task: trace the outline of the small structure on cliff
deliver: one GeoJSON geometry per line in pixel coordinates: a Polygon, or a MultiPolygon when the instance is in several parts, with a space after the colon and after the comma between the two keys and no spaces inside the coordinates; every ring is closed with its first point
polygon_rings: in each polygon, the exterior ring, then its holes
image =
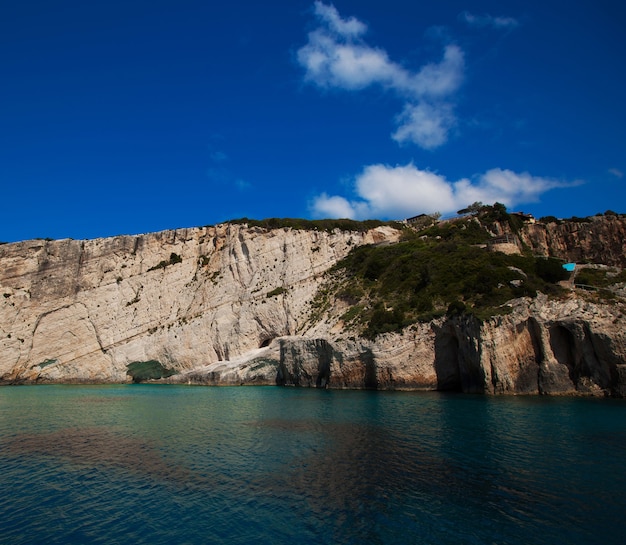
{"type": "Polygon", "coordinates": [[[518,238],[514,235],[508,233],[500,236],[494,237],[488,241],[487,248],[491,251],[496,251],[511,255],[519,255],[521,252],[518,238]]]}

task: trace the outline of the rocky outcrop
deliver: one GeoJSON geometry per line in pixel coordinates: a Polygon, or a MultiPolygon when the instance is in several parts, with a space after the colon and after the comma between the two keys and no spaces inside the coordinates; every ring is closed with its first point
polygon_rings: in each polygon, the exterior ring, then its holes
{"type": "Polygon", "coordinates": [[[571,221],[525,224],[519,235],[523,243],[532,248],[537,254],[560,258],[570,262],[584,263],[589,262],[622,267],[626,267],[626,221],[622,216],[605,215],[587,218],[583,221],[571,221]]]}
{"type": "MultiPolygon", "coordinates": [[[[573,394],[626,396],[626,340],[622,303],[601,304],[574,293],[564,300],[522,299],[511,302],[511,313],[482,322],[465,315],[411,326],[399,334],[379,335],[374,342],[355,336],[342,325],[342,301],[331,301],[331,308],[313,309],[314,297],[327,271],[356,245],[397,241],[400,232],[385,226],[366,233],[356,232],[250,228],[244,225],[226,225],[93,240],[28,241],[0,246],[0,381],[5,383],[40,382],[125,382],[151,380],[200,384],[276,384],[308,387],[447,390],[496,394],[573,394]]],[[[576,227],[527,225],[519,237],[536,252],[575,260],[622,264],[624,220],[610,217],[576,227]],[[602,261],[596,240],[611,246],[602,261]]]]}
{"type": "Polygon", "coordinates": [[[389,389],[398,390],[438,390],[494,394],[604,395],[624,397],[626,393],[626,335],[622,310],[617,307],[594,304],[572,295],[567,301],[549,301],[545,296],[511,301],[512,313],[483,322],[467,316],[436,320],[429,324],[417,324],[398,334],[381,335],[375,341],[331,339],[289,336],[280,338],[270,346],[232,364],[218,363],[174,377],[169,381],[217,384],[261,383],[311,387],[389,389]]]}
{"type": "Polygon", "coordinates": [[[248,228],[244,225],[226,224],[213,227],[179,230],[136,236],[124,236],[86,241],[66,240],[51,241],[35,240],[0,246],[0,377],[3,382],[122,382],[178,373],[218,361],[229,361],[266,345],[278,337],[305,333],[308,328],[309,306],[326,270],[346,255],[354,245],[398,240],[399,232],[384,226],[365,233],[338,231],[330,233],[310,230],[248,228]]]}

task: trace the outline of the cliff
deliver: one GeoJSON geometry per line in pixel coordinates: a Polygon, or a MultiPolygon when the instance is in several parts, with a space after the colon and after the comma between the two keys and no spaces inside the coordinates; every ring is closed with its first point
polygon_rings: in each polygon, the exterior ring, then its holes
{"type": "Polygon", "coordinates": [[[543,223],[526,224],[520,234],[523,241],[537,253],[541,255],[557,257],[570,262],[585,263],[585,262],[622,267],[626,267],[626,223],[621,216],[606,215],[586,218],[582,221],[555,221],[543,223]]]}
{"type": "MultiPolygon", "coordinates": [[[[521,297],[509,302],[511,313],[481,320],[471,315],[441,317],[367,340],[355,334],[342,319],[349,304],[332,296],[327,307],[319,308],[315,296],[324,286],[328,271],[358,245],[395,243],[402,233],[386,225],[363,232],[250,227],[232,223],[217,226],[93,240],[28,241],[0,246],[0,379],[3,383],[160,381],[208,384],[278,384],[340,388],[437,389],[489,393],[521,393],[626,395],[626,344],[623,305],[619,298],[608,303],[573,290],[559,299],[521,297]]],[[[600,217],[590,222],[525,225],[519,235],[519,244],[532,247],[534,252],[570,260],[623,265],[626,222],[620,217],[600,217]]]]}
{"type": "Polygon", "coordinates": [[[398,231],[383,227],[365,233],[336,231],[332,233],[289,229],[270,230],[229,224],[212,227],[83,241],[69,240],[48,241],[36,240],[0,245],[0,376],[3,382],[42,381],[128,381],[136,368],[138,376],[177,373],[214,361],[226,361],[269,343],[273,338],[305,332],[309,305],[326,270],[347,254],[354,245],[398,239],[398,231]]]}

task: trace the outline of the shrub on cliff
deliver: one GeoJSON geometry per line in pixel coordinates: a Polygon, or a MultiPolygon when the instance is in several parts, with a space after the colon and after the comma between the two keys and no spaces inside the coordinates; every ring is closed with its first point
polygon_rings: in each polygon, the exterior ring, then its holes
{"type": "Polygon", "coordinates": [[[182,257],[176,253],[172,252],[170,256],[169,260],[163,260],[156,265],[148,269],[148,272],[155,270],[161,269],[165,269],[167,266],[176,264],[182,262],[182,257]]]}
{"type": "Polygon", "coordinates": [[[490,233],[472,218],[459,224],[445,224],[422,231],[420,235],[390,246],[359,246],[333,268],[334,284],[324,292],[326,300],[338,297],[359,310],[345,312],[364,337],[372,338],[381,333],[400,330],[415,321],[430,321],[435,316],[471,313],[482,319],[494,315],[508,312],[506,302],[516,297],[535,296],[537,292],[554,293],[561,289],[555,284],[567,275],[558,260],[491,252],[477,243],[490,239],[490,233]]]}
{"type": "Polygon", "coordinates": [[[270,230],[274,229],[287,228],[302,230],[315,230],[331,232],[337,229],[344,231],[353,231],[364,232],[377,227],[385,225],[390,225],[401,230],[402,226],[400,223],[391,221],[371,220],[359,221],[348,219],[328,219],[312,220],[293,218],[270,218],[259,220],[244,218],[232,220],[228,223],[237,224],[245,224],[251,227],[259,227],[270,230]]]}
{"type": "Polygon", "coordinates": [[[598,288],[605,288],[616,284],[620,284],[626,282],[626,269],[618,272],[614,269],[600,268],[583,268],[577,273],[575,278],[576,284],[585,285],[598,288]]]}

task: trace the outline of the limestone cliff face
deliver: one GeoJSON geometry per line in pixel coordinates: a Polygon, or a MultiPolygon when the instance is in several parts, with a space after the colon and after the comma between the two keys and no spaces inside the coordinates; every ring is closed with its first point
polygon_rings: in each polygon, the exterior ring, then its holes
{"type": "Polygon", "coordinates": [[[594,216],[585,221],[574,222],[574,221],[529,224],[525,224],[520,234],[522,241],[532,248],[537,254],[561,258],[571,262],[589,262],[622,267],[626,267],[626,220],[621,216],[594,216]]]}
{"type": "Polygon", "coordinates": [[[308,307],[326,270],[349,252],[352,245],[398,239],[398,232],[384,227],[365,233],[336,231],[332,233],[285,229],[267,230],[227,224],[212,227],[92,240],[29,241],[0,246],[0,379],[5,382],[36,381],[129,381],[129,365],[143,363],[144,372],[149,366],[176,373],[218,361],[226,361],[267,344],[276,337],[301,333],[307,330],[308,307]]]}
{"type": "Polygon", "coordinates": [[[309,387],[443,390],[473,393],[504,394],[601,395],[626,397],[626,335],[622,311],[619,307],[594,304],[573,295],[565,301],[549,301],[545,296],[511,301],[512,313],[482,323],[468,316],[437,320],[429,324],[417,324],[398,334],[380,335],[375,341],[349,340],[330,334],[326,337],[284,336],[269,345],[233,362],[218,362],[171,378],[170,382],[188,382],[206,384],[280,384],[309,387]]]}
{"type": "MultiPolygon", "coordinates": [[[[310,387],[453,390],[478,393],[591,394],[626,396],[626,336],[623,304],[598,304],[574,293],[564,300],[522,299],[511,302],[512,313],[483,322],[465,316],[412,325],[401,334],[379,335],[374,342],[360,338],[345,329],[340,317],[345,310],[339,300],[312,322],[311,304],[327,270],[358,244],[396,241],[400,233],[386,226],[366,233],[249,228],[242,225],[227,225],[85,241],[30,241],[0,246],[0,381],[7,383],[32,382],[125,382],[155,378],[168,382],[210,384],[279,384],[310,387]]],[[[526,226],[520,237],[538,253],[572,259],[617,264],[623,263],[624,221],[609,218],[600,222],[571,225],[526,226]],[[601,252],[610,245],[608,260],[601,252]]]]}

